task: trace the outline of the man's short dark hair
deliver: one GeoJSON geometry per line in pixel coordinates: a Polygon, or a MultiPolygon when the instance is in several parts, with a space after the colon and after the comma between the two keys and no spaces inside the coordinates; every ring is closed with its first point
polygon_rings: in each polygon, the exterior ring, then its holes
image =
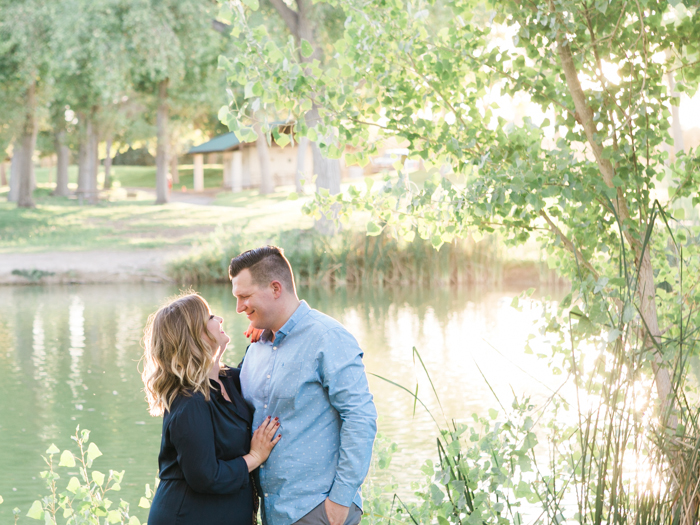
{"type": "Polygon", "coordinates": [[[251,274],[253,282],[259,286],[266,286],[271,282],[275,280],[280,281],[286,290],[292,293],[296,292],[293,275],[290,264],[284,255],[283,249],[275,246],[264,246],[244,252],[232,259],[229,268],[229,277],[232,279],[245,269],[249,270],[251,274]]]}

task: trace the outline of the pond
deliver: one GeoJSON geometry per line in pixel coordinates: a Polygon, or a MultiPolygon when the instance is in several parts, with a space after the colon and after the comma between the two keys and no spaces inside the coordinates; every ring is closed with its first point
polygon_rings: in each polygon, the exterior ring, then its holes
{"type": "MultiPolygon", "coordinates": [[[[137,367],[141,352],[139,343],[146,317],[179,289],[165,285],[125,285],[0,287],[0,495],[6,500],[0,507],[0,523],[11,523],[11,508],[20,506],[25,514],[32,501],[45,492],[38,472],[45,469],[41,456],[52,442],[62,450],[72,446],[71,438],[77,425],[92,430],[91,438],[105,454],[94,463],[99,470],[127,470],[121,492],[111,499],[123,498],[135,508],[145,486],[156,478],[162,419],[149,417],[137,367]]],[[[519,311],[511,307],[511,299],[520,289],[462,289],[360,291],[305,289],[298,292],[310,305],[338,319],[356,336],[365,352],[364,359],[379,415],[379,432],[400,446],[388,473],[400,474],[400,492],[410,495],[410,482],[423,479],[419,468],[426,459],[435,458],[436,425],[422,407],[415,408],[410,394],[376,376],[399,383],[413,392],[419,384],[419,395],[438,420],[469,421],[473,412],[483,415],[498,405],[495,395],[509,406],[514,393],[542,400],[563,380],[550,374],[545,362],[522,351],[549,301],[529,300],[519,311]],[[438,395],[442,410],[420,365],[414,364],[413,346],[420,352],[438,395]]],[[[235,366],[245,350],[246,317],[235,314],[235,301],[226,285],[198,287],[215,312],[225,317],[224,326],[232,338],[225,361],[235,366]]],[[[538,336],[529,342],[532,347],[546,344],[538,336]]],[[[148,512],[139,508],[136,515],[143,520],[148,512]]]]}

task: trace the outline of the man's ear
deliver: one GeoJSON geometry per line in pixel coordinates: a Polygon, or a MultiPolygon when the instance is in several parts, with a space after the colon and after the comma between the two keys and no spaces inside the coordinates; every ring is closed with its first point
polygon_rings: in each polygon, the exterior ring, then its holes
{"type": "Polygon", "coordinates": [[[276,299],[280,297],[282,293],[283,289],[282,284],[278,281],[272,281],[270,285],[272,289],[274,298],[276,299]]]}

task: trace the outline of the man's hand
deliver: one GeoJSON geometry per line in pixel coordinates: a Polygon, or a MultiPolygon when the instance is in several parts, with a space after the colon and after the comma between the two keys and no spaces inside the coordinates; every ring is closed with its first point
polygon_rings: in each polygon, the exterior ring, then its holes
{"type": "Polygon", "coordinates": [[[327,498],[325,501],[325,510],[329,520],[330,525],[343,525],[347,519],[349,512],[349,507],[344,506],[336,503],[327,498]]]}

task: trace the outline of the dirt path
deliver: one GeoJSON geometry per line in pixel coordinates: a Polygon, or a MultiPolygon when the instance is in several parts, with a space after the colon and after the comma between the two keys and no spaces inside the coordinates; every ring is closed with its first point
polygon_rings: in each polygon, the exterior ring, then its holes
{"type": "Polygon", "coordinates": [[[145,249],[134,251],[91,251],[0,254],[0,285],[42,284],[144,282],[169,282],[165,272],[165,266],[168,260],[188,251],[188,246],[179,248],[145,249]]]}

